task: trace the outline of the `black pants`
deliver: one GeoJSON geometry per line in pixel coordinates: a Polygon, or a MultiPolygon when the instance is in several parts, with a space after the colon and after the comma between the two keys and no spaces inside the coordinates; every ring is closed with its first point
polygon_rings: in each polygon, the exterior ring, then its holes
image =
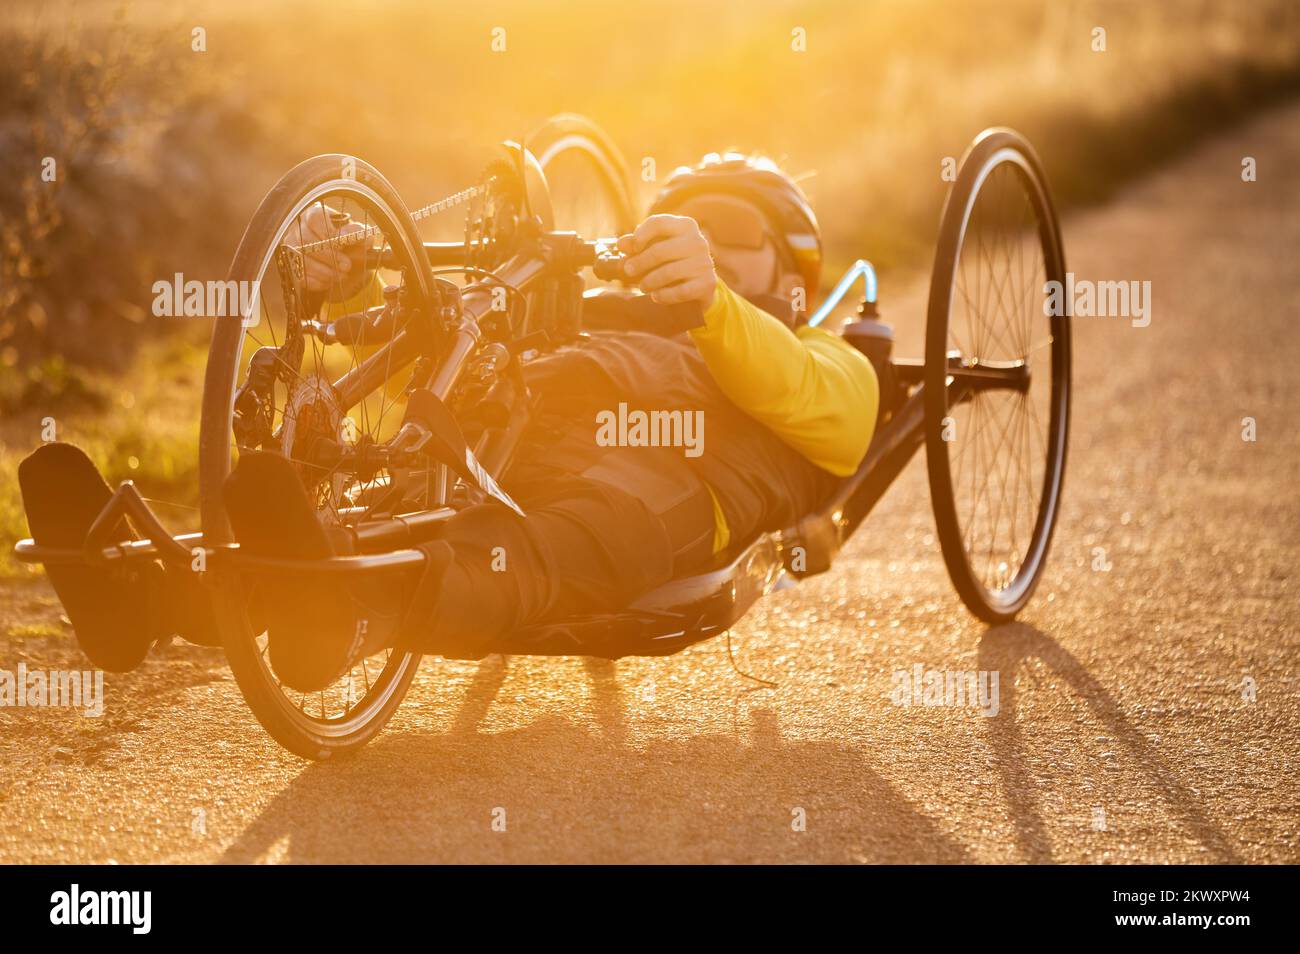
{"type": "Polygon", "coordinates": [[[527,445],[502,482],[528,516],[522,518],[495,502],[470,507],[448,520],[439,538],[451,545],[455,557],[440,581],[427,624],[419,627],[414,646],[421,651],[475,659],[490,651],[493,639],[517,627],[576,614],[616,610],[676,575],[700,569],[711,560],[715,521],[712,498],[705,484],[692,472],[680,448],[600,447],[594,443],[592,425],[550,431],[527,445]]]}

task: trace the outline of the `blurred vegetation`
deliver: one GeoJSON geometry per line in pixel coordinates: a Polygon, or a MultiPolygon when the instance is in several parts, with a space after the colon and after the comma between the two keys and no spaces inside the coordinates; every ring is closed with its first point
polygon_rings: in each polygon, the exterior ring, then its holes
{"type": "Polygon", "coordinates": [[[26,387],[42,388],[42,397],[4,415],[0,423],[0,569],[0,576],[37,571],[20,566],[11,556],[13,541],[27,534],[16,473],[19,461],[35,447],[45,426],[52,424],[59,440],[71,441],[84,448],[111,485],[132,478],[148,498],[158,502],[157,513],[176,532],[197,527],[198,406],[205,347],[178,335],[143,342],[131,373],[84,369],[72,374],[57,358],[28,370],[26,387]]]}
{"type": "MultiPolygon", "coordinates": [[[[129,20],[126,6],[56,5],[6,7],[0,32],[0,268],[0,366],[61,367],[52,357],[76,366],[123,369],[144,336],[163,330],[149,312],[151,283],[183,266],[220,275],[229,256],[216,234],[239,227],[227,211],[223,193],[239,183],[238,172],[213,144],[253,130],[224,120],[220,90],[224,80],[194,66],[194,53],[129,20]],[[215,227],[211,233],[195,225],[207,221],[215,227]]],[[[10,384],[0,385],[0,402],[28,394],[10,384]]]]}
{"type": "MultiPolygon", "coordinates": [[[[556,111],[584,112],[608,129],[638,172],[652,158],[658,179],[706,151],[732,146],[761,150],[802,174],[822,220],[830,262],[826,281],[853,258],[871,257],[886,275],[927,266],[946,184],[939,169],[987,125],[1014,125],[1042,152],[1057,199],[1065,206],[1101,201],[1130,178],[1266,104],[1300,89],[1300,5],[1291,0],[1130,2],[1126,0],[788,0],[535,3],[525,0],[346,2],[46,2],[7,0],[0,12],[0,413],[0,562],[22,524],[12,466],[35,442],[43,415],[67,421],[59,436],[88,441],[112,478],[129,474],[187,500],[192,484],[205,327],[150,314],[151,284],[180,270],[189,278],[220,278],[257,202],[287,167],[312,154],[341,151],[361,156],[386,173],[412,208],[472,181],[496,140],[521,136],[556,111]],[[491,51],[493,27],[505,28],[506,51],[491,51]],[[57,161],[55,182],[41,179],[44,157],[57,161]],[[806,30],[806,53],[791,49],[794,29],[806,30]],[[205,30],[206,51],[192,49],[194,29],[205,30]],[[1095,28],[1105,29],[1105,52],[1093,51],[1095,28]]],[[[645,200],[655,183],[639,182],[645,200]]]]}

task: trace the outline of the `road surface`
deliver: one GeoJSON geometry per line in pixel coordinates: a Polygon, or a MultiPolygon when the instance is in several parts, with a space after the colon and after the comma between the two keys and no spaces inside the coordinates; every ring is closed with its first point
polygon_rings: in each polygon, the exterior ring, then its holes
{"type": "MultiPolygon", "coordinates": [[[[0,709],[0,862],[1299,862],[1300,638],[1300,498],[1297,494],[1300,406],[1300,108],[1292,104],[1238,128],[1064,225],[1069,267],[1084,278],[1150,280],[1153,321],[1143,329],[1117,319],[1075,320],[1075,416],[1064,507],[1046,579],[1020,623],[990,630],[965,613],[946,578],[933,533],[922,456],[915,460],[830,573],[763,601],[732,633],[738,666],[777,684],[766,688],[733,670],[722,639],[663,660],[500,659],[458,664],[427,659],[410,697],[384,734],[353,760],[311,765],[278,748],[252,719],[218,653],[176,644],[134,675],[108,677],[105,716],[92,720],[58,710],[0,709]],[[891,705],[892,673],[917,665],[999,673],[999,712],[891,705]],[[1257,159],[1258,182],[1240,180],[1242,157],[1257,159]],[[1245,417],[1255,419],[1256,441],[1242,440],[1245,417]]],[[[45,584],[9,583],[0,590],[0,668],[84,666],[45,584]]],[[[881,296],[905,340],[919,341],[924,285],[881,296]]]]}

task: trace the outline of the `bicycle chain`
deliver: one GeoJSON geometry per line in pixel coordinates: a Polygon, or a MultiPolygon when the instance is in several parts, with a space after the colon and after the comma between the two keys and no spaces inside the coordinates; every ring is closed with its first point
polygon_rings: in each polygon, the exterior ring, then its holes
{"type": "MultiPolygon", "coordinates": [[[[491,187],[491,182],[477,185],[446,196],[411,213],[412,220],[419,221],[468,202],[475,198],[488,192],[491,187]]],[[[320,240],[296,247],[297,253],[304,253],[332,247],[344,247],[362,242],[381,232],[381,226],[375,225],[366,227],[358,231],[320,240]]]]}

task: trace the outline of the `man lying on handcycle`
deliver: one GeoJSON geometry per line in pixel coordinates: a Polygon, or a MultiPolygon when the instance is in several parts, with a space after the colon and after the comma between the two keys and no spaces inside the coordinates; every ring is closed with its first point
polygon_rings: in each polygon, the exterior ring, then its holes
{"type": "MultiPolygon", "coordinates": [[[[494,639],[519,627],[571,615],[617,611],[645,592],[679,575],[701,571],[730,545],[788,525],[823,500],[836,480],[855,471],[870,442],[880,395],[869,360],[836,334],[809,327],[790,305],[796,287],[816,292],[822,258],[817,222],[798,185],[765,159],[717,154],[674,174],[639,227],[618,239],[627,277],[642,293],[606,292],[586,297],[582,319],[591,339],[535,359],[524,368],[530,392],[541,397],[540,408],[500,482],[527,516],[493,502],[468,507],[446,521],[437,539],[422,545],[428,563],[412,599],[378,588],[355,600],[332,582],[297,582],[291,599],[282,589],[259,613],[267,626],[272,664],[283,683],[306,692],[332,684],[359,658],[391,645],[454,657],[477,658],[489,651],[494,639]],[[704,422],[696,447],[638,446],[598,439],[597,415],[619,413],[621,406],[632,411],[680,411],[704,422]],[[670,329],[669,306],[697,303],[695,328],[670,329]],[[357,603],[373,608],[375,619],[358,620],[357,603]]],[[[313,558],[336,552],[291,466],[277,454],[255,452],[242,455],[226,486],[226,507],[241,547],[254,554],[313,558]]],[[[356,263],[327,249],[316,254],[307,271],[308,289],[357,288],[356,263]]],[[[318,209],[305,225],[321,239],[334,233],[326,212],[318,209]]]]}

